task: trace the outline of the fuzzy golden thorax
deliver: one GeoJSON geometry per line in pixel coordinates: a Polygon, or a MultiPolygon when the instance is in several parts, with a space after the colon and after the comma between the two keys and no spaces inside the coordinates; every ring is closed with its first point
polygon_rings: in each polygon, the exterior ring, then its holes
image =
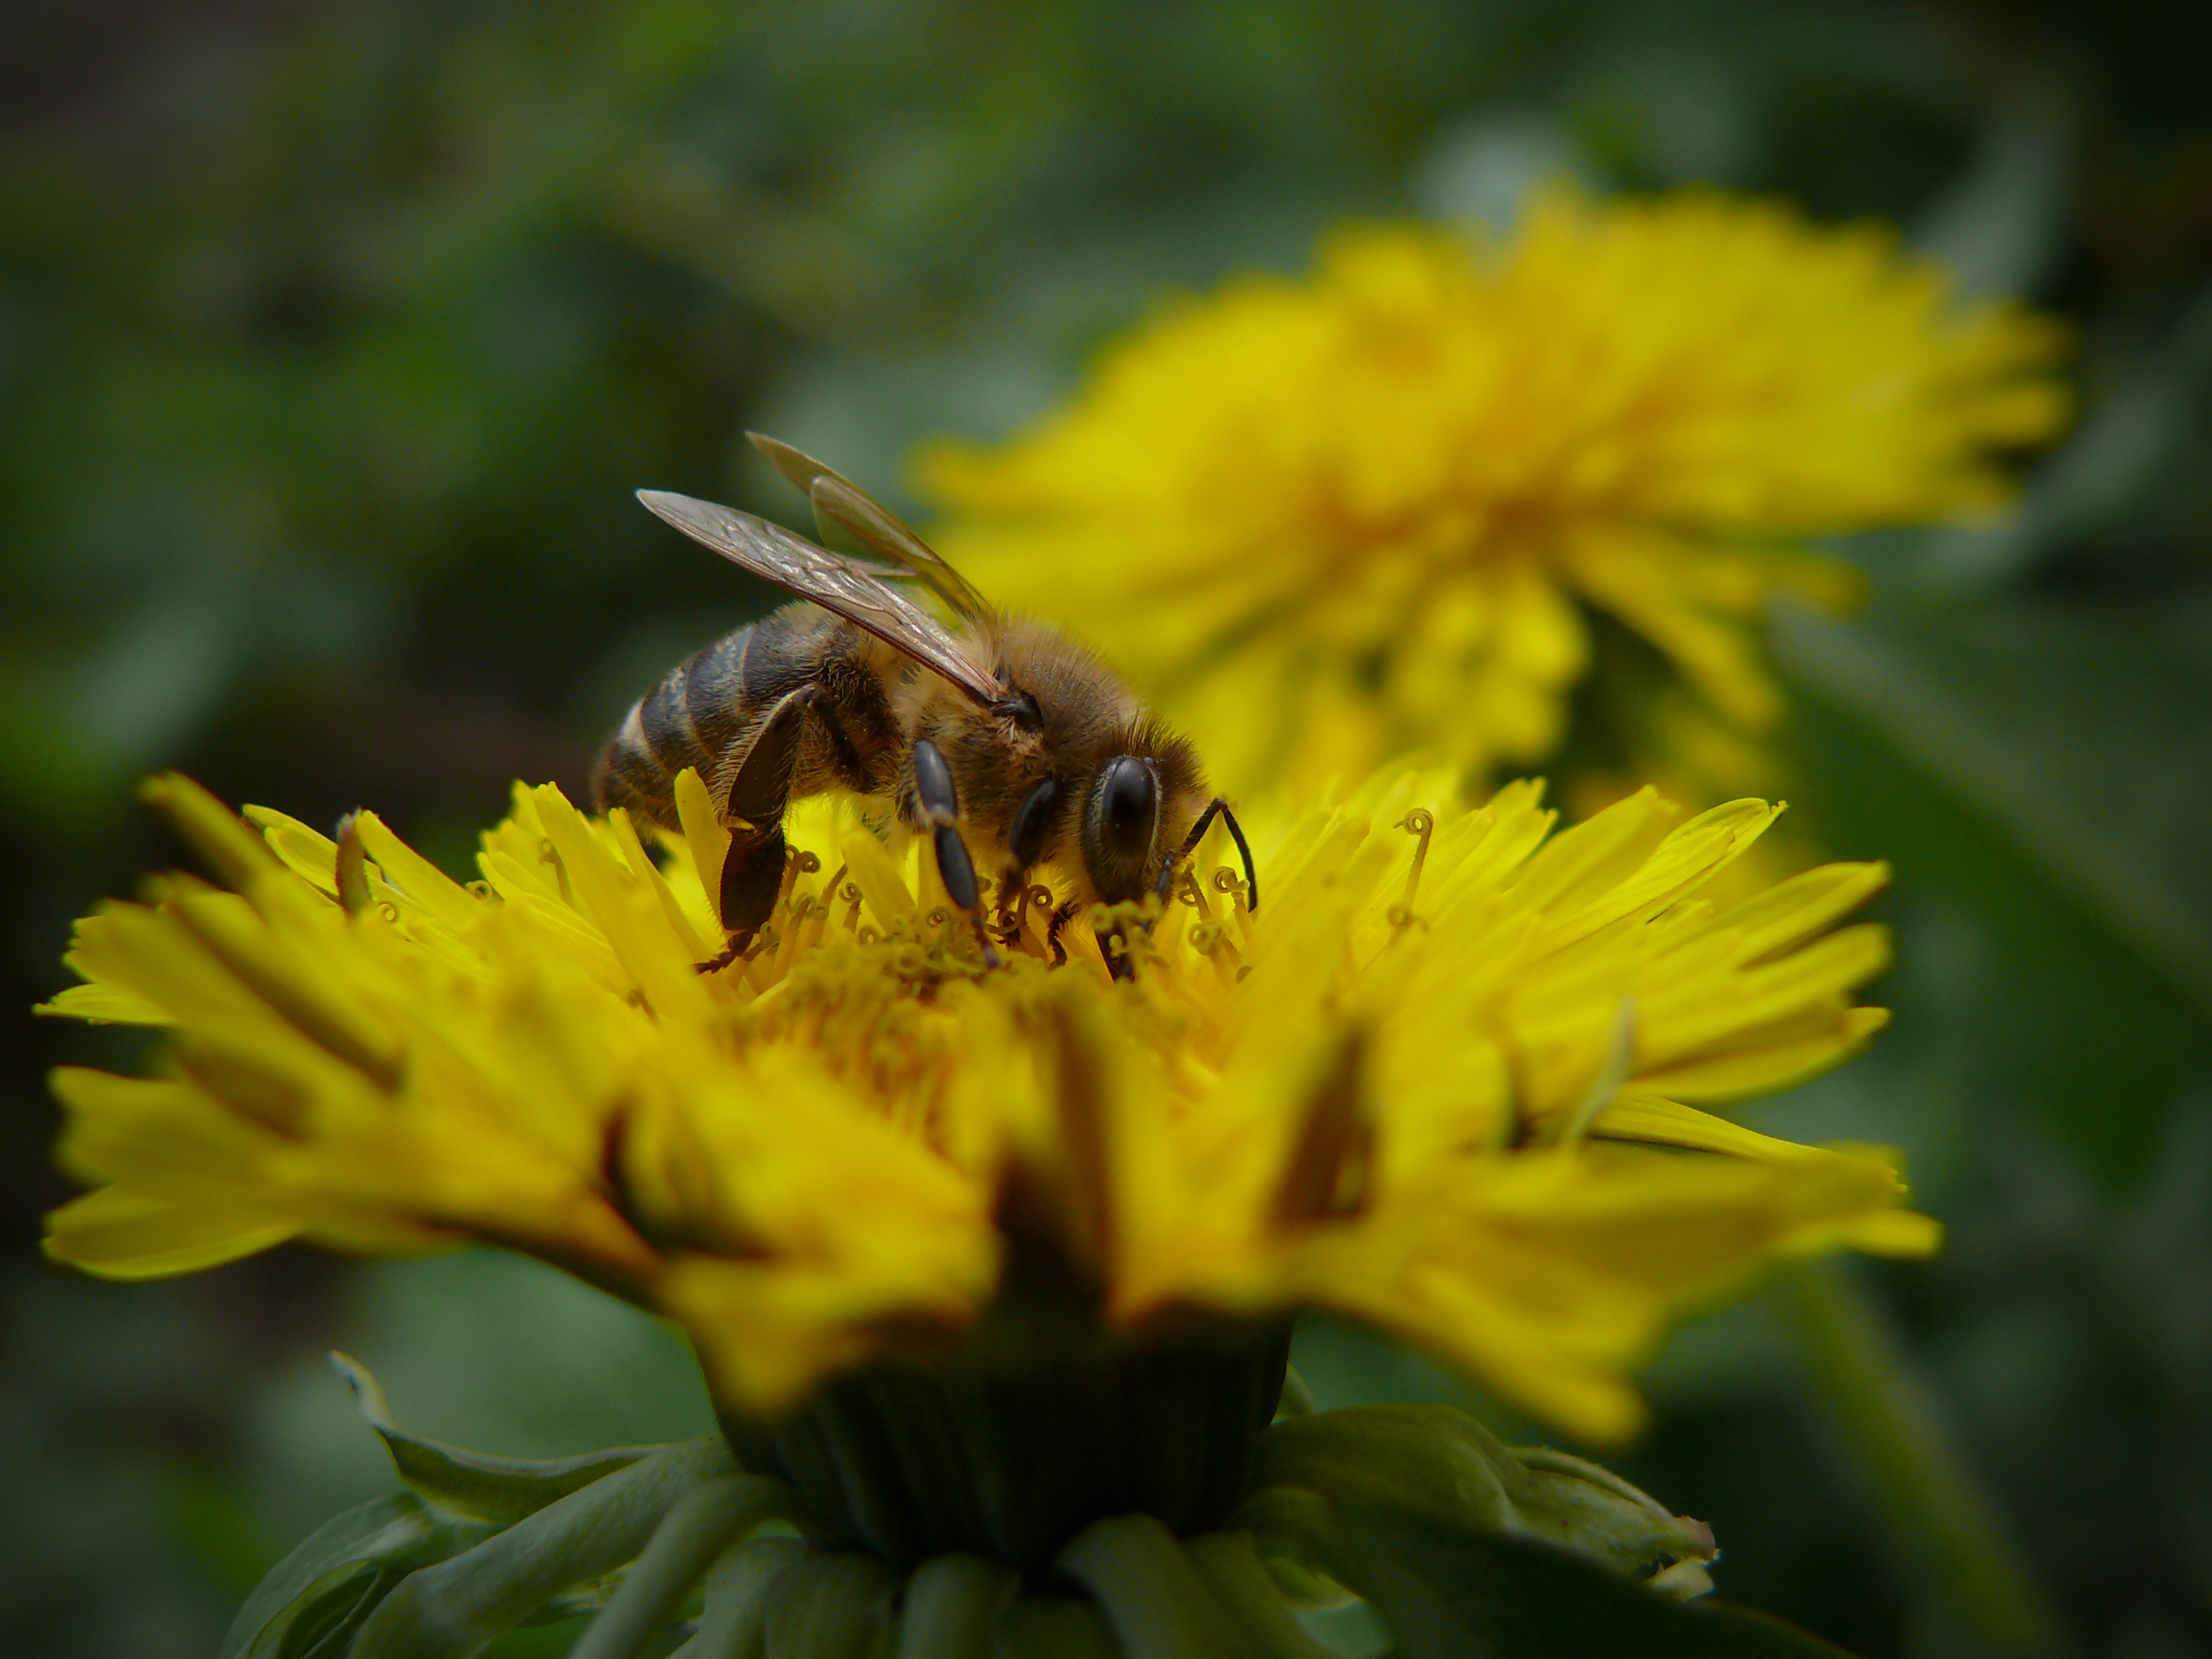
{"type": "Polygon", "coordinates": [[[1021,866],[1010,843],[1017,817],[1038,785],[1050,778],[1060,788],[1035,864],[1052,866],[1082,884],[1073,898],[1087,902],[1134,895],[1103,893],[1084,845],[1085,811],[1109,763],[1125,755],[1146,763],[1158,781],[1160,811],[1142,872],[1146,891],[1209,799],[1201,765],[1191,744],[1166,729],[1096,653],[1048,624],[1029,618],[992,617],[978,623],[968,638],[1015,699],[1025,696],[1035,704],[1035,721],[978,704],[939,676],[909,664],[893,699],[894,721],[904,741],[894,799],[901,820],[912,826],[922,822],[915,798],[914,744],[927,738],[944,755],[957,790],[962,832],[985,869],[1013,876],[1021,866]]]}

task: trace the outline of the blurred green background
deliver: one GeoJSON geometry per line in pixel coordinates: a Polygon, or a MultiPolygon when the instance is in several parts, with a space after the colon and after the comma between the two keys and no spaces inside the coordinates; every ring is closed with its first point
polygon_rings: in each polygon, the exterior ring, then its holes
{"type": "MultiPolygon", "coordinates": [[[[1000,434],[1070,387],[1091,350],[1164,294],[1251,266],[1294,270],[1334,220],[1410,212],[1504,221],[1531,182],[1567,172],[1604,191],[1703,182],[1789,195],[1820,217],[1889,216],[1976,289],[2019,291],[2076,319],[2085,416],[2066,447],[2034,465],[2014,523],[1854,542],[1875,599],[1850,623],[1778,617],[1804,817],[1838,854],[1896,860],[1897,1025],[1866,1060],[1766,1110],[1778,1133],[1897,1142],[1954,1243],[1938,1262],[1783,1285],[1686,1330],[1650,1376],[1660,1426],[1625,1468],[1722,1537],[1722,1589],[1874,1657],[2029,1650],[2137,1659],[2212,1654],[2212,9],[2201,4],[1615,0],[990,4],[87,0],[0,18],[0,801],[9,1005],[52,993],[70,917],[176,854],[132,802],[141,773],[181,766],[224,794],[324,821],[364,803],[456,866],[517,775],[579,787],[603,731],[658,670],[747,614],[757,596],[633,505],[641,483],[771,508],[770,480],[737,451],[741,426],[777,431],[878,485],[925,436],[1000,434]],[[1916,1487],[1818,1357],[1825,1333],[1940,1461],[1916,1487]]],[[[0,1329],[0,1650],[12,1656],[202,1656],[280,1549],[387,1478],[319,1353],[339,1344],[378,1369],[413,1426],[496,1451],[549,1452],[689,1431],[705,1412],[682,1355],[656,1328],[536,1267],[488,1255],[363,1267],[295,1250],[164,1286],[103,1286],[38,1262],[38,1214],[63,1197],[42,1073],[58,1060],[132,1064],[127,1036],[7,1018],[0,1329]]],[[[1303,1360],[1325,1401],[1450,1391],[1420,1360],[1325,1328],[1307,1334],[1303,1360]]]]}

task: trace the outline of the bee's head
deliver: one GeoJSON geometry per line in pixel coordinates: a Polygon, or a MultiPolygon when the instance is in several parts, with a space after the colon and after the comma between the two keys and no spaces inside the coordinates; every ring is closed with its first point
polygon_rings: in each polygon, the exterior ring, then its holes
{"type": "Polygon", "coordinates": [[[1086,874],[1099,899],[1109,904],[1139,899],[1153,890],[1165,860],[1206,800],[1202,771],[1189,744],[1147,721],[1137,729],[1126,731],[1092,771],[1080,799],[1077,839],[1086,874]]]}
{"type": "Polygon", "coordinates": [[[1085,867],[1098,898],[1109,904],[1136,899],[1146,891],[1155,868],[1161,836],[1163,785],[1158,765],[1152,757],[1125,753],[1108,758],[1094,773],[1082,805],[1079,842],[1085,867]]]}
{"type": "MultiPolygon", "coordinates": [[[[1139,701],[1095,654],[1045,623],[1010,616],[992,619],[981,635],[1001,688],[1000,696],[975,706],[995,728],[987,749],[1029,782],[1026,793],[1004,797],[1004,811],[985,816],[1002,823],[1010,866],[1019,872],[1042,860],[1079,855],[1091,896],[1109,905],[1139,900],[1152,891],[1167,857],[1206,802],[1202,767],[1189,744],[1148,714],[1139,701]]],[[[982,792],[963,789],[963,799],[982,799],[982,792]]]]}

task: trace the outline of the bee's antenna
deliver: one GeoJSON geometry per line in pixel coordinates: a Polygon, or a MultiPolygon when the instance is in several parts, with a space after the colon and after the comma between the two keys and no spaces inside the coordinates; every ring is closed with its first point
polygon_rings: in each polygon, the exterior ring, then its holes
{"type": "Polygon", "coordinates": [[[1247,908],[1255,912],[1259,903],[1255,862],[1247,839],[1227,801],[1217,796],[1211,801],[1173,855],[1165,862],[1156,887],[1156,896],[1164,900],[1178,866],[1193,854],[1218,815],[1223,819],[1241,855],[1247,882],[1247,908]]]}
{"type": "Polygon", "coordinates": [[[1247,879],[1247,910],[1256,912],[1259,902],[1255,861],[1244,834],[1232,810],[1224,801],[1221,805],[1221,816],[1239,852],[1247,879]]]}

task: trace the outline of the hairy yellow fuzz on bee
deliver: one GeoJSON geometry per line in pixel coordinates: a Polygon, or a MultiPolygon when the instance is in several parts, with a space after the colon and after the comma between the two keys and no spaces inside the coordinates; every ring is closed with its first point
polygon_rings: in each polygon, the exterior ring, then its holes
{"type": "Polygon", "coordinates": [[[695,776],[681,780],[684,834],[648,848],[623,815],[588,818],[552,787],[517,788],[512,816],[484,836],[477,883],[453,882],[365,812],[336,842],[262,808],[240,817],[181,778],[149,787],[218,878],[165,877],[145,902],[109,904],[81,922],[69,962],[85,981],[46,1005],[51,1013],[168,1028],[166,1058],[149,1078],[64,1069],[64,1165],[94,1189],[51,1218],[52,1255],[115,1278],[175,1274],[303,1237],[343,1249],[401,1253],[483,1240],[530,1251],[683,1322],[733,1418],[781,1413],[877,1357],[929,1362],[991,1310],[1015,1262],[1048,1261],[1109,1341],[1325,1307],[1409,1336],[1563,1429],[1601,1442],[1631,1432],[1641,1411],[1627,1375],[1678,1308],[1710,1298],[1773,1259],[1842,1246],[1911,1255],[1936,1243],[1882,1154],[1780,1142],[1704,1109],[1778,1089],[1846,1058],[1881,1024],[1853,994],[1888,958],[1880,929],[1834,925],[1881,884],[1880,866],[1831,865],[1717,910],[1698,892],[1766,828],[1776,809],[1742,800],[1686,821],[1649,790],[1560,835],[1533,784],[1511,785],[1479,811],[1451,806],[1449,773],[1401,766],[1340,799],[1249,817],[1267,905],[1250,910],[1235,860],[1210,842],[1170,902],[1053,927],[1053,871],[1001,917],[1008,965],[987,972],[922,858],[826,798],[794,807],[786,891],[746,957],[702,975],[722,941],[709,901],[727,839],[695,776]],[[1098,924],[1116,921],[1134,979],[1109,978],[1098,924]]]}

